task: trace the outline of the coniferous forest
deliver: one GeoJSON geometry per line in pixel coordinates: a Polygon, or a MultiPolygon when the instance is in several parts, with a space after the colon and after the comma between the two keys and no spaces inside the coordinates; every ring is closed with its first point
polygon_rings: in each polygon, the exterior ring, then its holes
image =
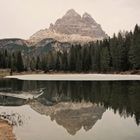
{"type": "Polygon", "coordinates": [[[140,26],[136,25],[134,31],[132,32],[125,32],[125,34],[120,33],[119,31],[118,35],[113,34],[115,35],[111,38],[107,38],[102,41],[93,42],[82,45],[78,44],[72,44],[70,48],[62,51],[46,51],[48,52],[41,54],[43,55],[26,55],[21,52],[23,51],[12,51],[12,52],[7,49],[4,49],[4,48],[0,50],[0,68],[4,69],[8,68],[14,71],[20,72],[25,71],[31,71],[42,70],[45,72],[51,71],[78,72],[94,72],[98,73],[103,72],[101,73],[112,72],[119,72],[132,70],[136,70],[140,69],[140,26]]]}

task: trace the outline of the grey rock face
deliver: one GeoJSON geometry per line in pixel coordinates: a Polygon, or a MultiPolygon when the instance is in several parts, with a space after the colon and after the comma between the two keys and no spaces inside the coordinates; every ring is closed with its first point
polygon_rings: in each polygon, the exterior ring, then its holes
{"type": "Polygon", "coordinates": [[[48,38],[52,38],[57,40],[61,42],[85,42],[94,41],[98,39],[100,40],[106,37],[108,37],[102,29],[100,25],[92,18],[90,14],[86,13],[85,12],[82,16],[80,15],[72,9],[71,9],[61,18],[60,18],[56,21],[54,25],[52,24],[51,23],[49,29],[40,30],[40,31],[36,33],[32,36],[31,36],[30,40],[33,42],[37,42],[41,40],[42,39],[48,38]]]}
{"type": "Polygon", "coordinates": [[[82,36],[89,36],[93,38],[102,38],[106,37],[106,35],[104,31],[102,29],[100,25],[96,23],[96,22],[88,13],[84,13],[82,17],[77,13],[73,10],[69,10],[62,18],[57,20],[55,24],[50,26],[50,29],[53,30],[54,30],[59,33],[66,34],[78,34],[82,36]]]}

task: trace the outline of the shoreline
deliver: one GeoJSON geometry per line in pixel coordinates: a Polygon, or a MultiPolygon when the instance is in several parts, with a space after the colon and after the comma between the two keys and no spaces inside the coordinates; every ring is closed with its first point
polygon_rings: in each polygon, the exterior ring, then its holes
{"type": "Polygon", "coordinates": [[[4,78],[10,78],[10,79],[12,78],[22,80],[31,80],[48,81],[123,81],[136,80],[140,81],[140,75],[131,75],[125,74],[127,75],[117,74],[31,74],[27,75],[19,75],[7,76],[4,78]]]}
{"type": "Polygon", "coordinates": [[[0,119],[0,140],[16,140],[15,136],[13,132],[13,128],[7,121],[0,119]]]}
{"type": "Polygon", "coordinates": [[[47,73],[44,73],[44,71],[26,71],[18,73],[19,72],[14,72],[13,75],[10,75],[10,70],[8,69],[0,69],[0,78],[13,78],[23,80],[36,80],[53,81],[87,81],[107,81],[130,80],[140,80],[140,70],[127,71],[123,72],[119,72],[101,73],[85,73],[67,72],[59,71],[61,72],[51,71],[47,73]]]}
{"type": "MultiPolygon", "coordinates": [[[[121,72],[113,71],[115,72],[111,71],[113,72],[109,71],[111,72],[99,72],[101,73],[93,72],[73,72],[65,71],[67,72],[63,71],[50,71],[46,73],[43,71],[38,70],[34,71],[29,71],[17,72],[13,72],[12,76],[13,75],[22,75],[37,74],[113,74],[128,75],[140,75],[140,70],[133,70],[121,72]]],[[[10,69],[0,69],[0,78],[2,78],[6,76],[10,76],[10,69]]]]}

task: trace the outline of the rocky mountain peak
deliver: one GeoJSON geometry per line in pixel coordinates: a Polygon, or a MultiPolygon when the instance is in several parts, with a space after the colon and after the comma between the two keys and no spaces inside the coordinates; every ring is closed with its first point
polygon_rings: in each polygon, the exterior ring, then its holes
{"type": "Polygon", "coordinates": [[[65,17],[72,17],[81,16],[73,9],[69,9],[71,10],[68,10],[64,16],[65,17]]]}
{"type": "Polygon", "coordinates": [[[82,17],[82,21],[86,23],[86,25],[91,25],[89,24],[93,25],[96,25],[97,27],[97,24],[95,20],[93,19],[91,15],[85,12],[82,17]]]}
{"type": "Polygon", "coordinates": [[[56,20],[55,24],[50,24],[50,25],[49,29],[45,29],[38,32],[31,36],[30,41],[33,42],[37,42],[42,40],[46,38],[52,38],[60,42],[76,42],[80,43],[93,41],[97,40],[101,40],[107,36],[98,23],[94,20],[90,14],[86,13],[85,12],[82,16],[75,11],[74,9],[69,9],[63,17],[56,20]]]}
{"type": "Polygon", "coordinates": [[[92,18],[92,16],[86,12],[85,12],[82,17],[83,18],[92,18]]]}

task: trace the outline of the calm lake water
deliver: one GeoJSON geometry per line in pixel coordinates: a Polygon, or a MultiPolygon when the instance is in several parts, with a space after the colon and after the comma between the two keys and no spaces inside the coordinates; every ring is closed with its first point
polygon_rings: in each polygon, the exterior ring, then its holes
{"type": "Polygon", "coordinates": [[[135,81],[95,82],[69,82],[65,81],[61,82],[50,81],[27,81],[11,79],[0,79],[0,117],[8,120],[14,127],[14,132],[18,140],[94,140],[140,140],[140,81],[135,81]],[[29,100],[23,97],[29,97],[29,100]]]}

